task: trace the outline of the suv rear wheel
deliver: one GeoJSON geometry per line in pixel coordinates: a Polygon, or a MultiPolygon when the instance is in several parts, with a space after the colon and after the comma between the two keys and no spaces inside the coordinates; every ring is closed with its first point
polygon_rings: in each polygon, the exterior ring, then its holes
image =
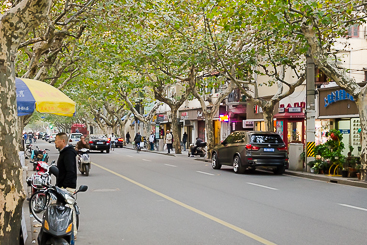
{"type": "Polygon", "coordinates": [[[242,168],[240,157],[237,155],[236,155],[233,160],[233,168],[235,173],[239,174],[243,174],[245,170],[243,166],[242,168]]]}
{"type": "Polygon", "coordinates": [[[221,168],[221,164],[220,164],[216,153],[213,153],[212,158],[212,168],[215,169],[219,169],[221,168]]]}

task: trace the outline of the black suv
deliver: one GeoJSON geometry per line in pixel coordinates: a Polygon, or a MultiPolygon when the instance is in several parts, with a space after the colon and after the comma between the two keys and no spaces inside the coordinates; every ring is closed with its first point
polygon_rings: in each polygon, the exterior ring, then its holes
{"type": "Polygon", "coordinates": [[[219,145],[215,146],[212,155],[212,169],[220,169],[222,165],[232,165],[235,173],[243,173],[247,170],[262,169],[272,170],[276,174],[282,175],[288,163],[288,158],[287,149],[282,139],[278,134],[271,132],[241,131],[234,131],[219,145]]]}

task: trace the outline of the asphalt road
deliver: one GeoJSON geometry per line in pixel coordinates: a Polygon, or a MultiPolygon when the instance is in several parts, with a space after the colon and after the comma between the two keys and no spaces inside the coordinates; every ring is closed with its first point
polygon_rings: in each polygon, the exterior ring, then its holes
{"type": "MultiPolygon", "coordinates": [[[[138,152],[124,148],[105,153],[91,153],[92,165],[90,176],[86,177],[78,173],[78,185],[89,185],[89,191],[78,194],[78,203],[81,210],[81,221],[76,244],[160,244],[267,244],[367,244],[367,189],[349,186],[335,185],[323,182],[291,176],[276,176],[271,173],[257,171],[253,174],[236,175],[230,167],[224,167],[220,170],[213,170],[209,163],[194,160],[184,154],[176,157],[145,152],[138,152]]],[[[56,159],[57,155],[54,145],[37,141],[37,146],[51,148],[50,160],[56,159]]]]}

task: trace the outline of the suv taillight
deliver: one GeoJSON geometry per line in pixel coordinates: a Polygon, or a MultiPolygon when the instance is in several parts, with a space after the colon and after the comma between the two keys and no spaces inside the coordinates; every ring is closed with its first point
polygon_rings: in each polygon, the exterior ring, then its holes
{"type": "Polygon", "coordinates": [[[259,147],[253,146],[250,144],[248,144],[245,146],[247,150],[249,150],[256,151],[260,149],[259,147]]]}
{"type": "Polygon", "coordinates": [[[287,151],[287,148],[285,147],[280,147],[282,148],[277,148],[279,152],[280,151],[287,151]]]}
{"type": "Polygon", "coordinates": [[[89,144],[93,144],[93,141],[89,141],[89,144]]]}

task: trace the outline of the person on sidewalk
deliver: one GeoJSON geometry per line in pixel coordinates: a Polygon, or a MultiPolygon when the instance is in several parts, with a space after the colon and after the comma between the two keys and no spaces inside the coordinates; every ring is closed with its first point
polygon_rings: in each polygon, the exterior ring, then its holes
{"type": "Polygon", "coordinates": [[[115,137],[113,132],[110,138],[110,149],[113,150],[114,150],[115,146],[115,137]]]}
{"type": "Polygon", "coordinates": [[[184,150],[185,152],[186,150],[187,136],[188,136],[186,132],[184,132],[182,139],[184,150]]]}
{"type": "Polygon", "coordinates": [[[170,130],[167,130],[166,137],[166,141],[168,152],[169,155],[171,148],[172,150],[172,145],[173,139],[172,134],[168,131],[170,130]]]}
{"type": "MultiPolygon", "coordinates": [[[[56,186],[60,187],[65,189],[71,193],[75,192],[77,181],[76,159],[77,153],[73,146],[68,146],[68,137],[66,133],[57,133],[55,140],[55,147],[61,152],[57,161],[57,167],[59,170],[59,174],[56,179],[56,186]]],[[[76,214],[73,204],[69,206],[73,211],[73,220],[74,234],[75,240],[77,233],[76,218],[76,214]]]]}
{"type": "Polygon", "coordinates": [[[134,142],[137,148],[141,147],[140,146],[141,141],[142,139],[140,133],[141,132],[138,132],[135,137],[134,140],[134,142]]]}
{"type": "Polygon", "coordinates": [[[152,152],[154,150],[155,138],[154,132],[152,130],[150,137],[149,135],[149,140],[152,152]]]}
{"type": "Polygon", "coordinates": [[[128,131],[126,134],[126,143],[129,144],[130,143],[130,139],[131,137],[128,131]]]}

